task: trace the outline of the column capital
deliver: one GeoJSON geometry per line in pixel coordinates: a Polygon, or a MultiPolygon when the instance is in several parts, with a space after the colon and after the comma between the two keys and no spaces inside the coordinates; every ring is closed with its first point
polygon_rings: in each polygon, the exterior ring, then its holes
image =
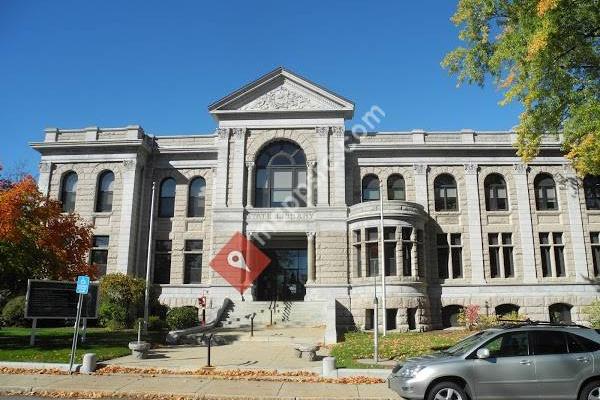
{"type": "Polygon", "coordinates": [[[329,127],[327,126],[317,126],[315,129],[316,133],[318,137],[327,137],[329,132],[329,127]]]}
{"type": "Polygon", "coordinates": [[[229,128],[219,128],[216,130],[216,134],[217,134],[219,139],[228,139],[229,137],[229,132],[230,132],[229,128]]]}
{"type": "Polygon", "coordinates": [[[428,165],[426,164],[413,164],[413,167],[416,175],[424,175],[427,173],[428,169],[428,165]]]}
{"type": "Polygon", "coordinates": [[[478,164],[476,163],[468,163],[464,164],[465,173],[468,175],[476,175],[478,171],[478,164]]]}
{"type": "Polygon", "coordinates": [[[123,161],[123,166],[125,170],[131,171],[136,169],[137,165],[137,164],[136,160],[130,159],[128,159],[123,161]]]}
{"type": "Polygon", "coordinates": [[[238,141],[243,139],[245,137],[246,129],[247,128],[239,127],[237,128],[232,128],[232,133],[234,140],[238,141]]]}
{"type": "Polygon", "coordinates": [[[338,137],[344,137],[345,129],[345,127],[343,126],[332,126],[331,129],[333,136],[338,137]]]}
{"type": "Polygon", "coordinates": [[[41,161],[39,164],[39,169],[41,173],[48,173],[51,171],[53,163],[49,161],[41,161]]]}
{"type": "Polygon", "coordinates": [[[524,163],[517,163],[513,164],[514,173],[517,174],[525,174],[527,173],[528,165],[524,163]]]}
{"type": "Polygon", "coordinates": [[[308,241],[309,240],[314,240],[314,239],[316,235],[317,234],[313,231],[307,231],[306,233],[308,241]]]}
{"type": "Polygon", "coordinates": [[[307,167],[312,169],[316,166],[317,162],[314,160],[309,159],[308,161],[307,159],[307,167]]]}
{"type": "Polygon", "coordinates": [[[254,169],[255,166],[255,162],[253,161],[246,161],[245,164],[248,169],[254,169]]]}

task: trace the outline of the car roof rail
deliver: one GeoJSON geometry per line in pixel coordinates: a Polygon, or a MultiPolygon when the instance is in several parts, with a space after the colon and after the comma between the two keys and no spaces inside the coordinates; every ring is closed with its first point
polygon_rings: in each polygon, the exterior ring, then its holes
{"type": "Polygon", "coordinates": [[[509,328],[513,328],[527,326],[542,326],[565,327],[575,327],[579,328],[590,329],[589,327],[583,325],[572,323],[557,322],[545,321],[539,321],[528,319],[523,320],[519,320],[499,319],[498,322],[501,323],[500,327],[509,328]]]}

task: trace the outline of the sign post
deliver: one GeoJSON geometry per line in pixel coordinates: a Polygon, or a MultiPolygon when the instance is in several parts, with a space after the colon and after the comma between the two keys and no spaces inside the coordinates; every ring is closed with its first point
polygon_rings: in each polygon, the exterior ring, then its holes
{"type": "Polygon", "coordinates": [[[76,289],[76,293],[80,295],[79,296],[77,306],[76,318],[74,328],[74,332],[69,365],[69,374],[72,374],[72,367],[74,362],[77,346],[78,338],[81,316],[81,312],[83,300],[83,296],[88,294],[90,282],[89,276],[78,276],[76,289]]]}

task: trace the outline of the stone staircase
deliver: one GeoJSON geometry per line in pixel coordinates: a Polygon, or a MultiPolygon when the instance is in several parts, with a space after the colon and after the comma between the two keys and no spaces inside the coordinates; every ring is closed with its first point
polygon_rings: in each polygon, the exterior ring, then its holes
{"type": "Polygon", "coordinates": [[[325,325],[326,302],[319,301],[303,302],[285,302],[251,301],[247,302],[237,301],[229,305],[229,309],[224,312],[220,325],[225,328],[246,328],[250,327],[251,321],[251,316],[254,315],[254,327],[263,327],[271,325],[278,327],[308,327],[325,325]]]}

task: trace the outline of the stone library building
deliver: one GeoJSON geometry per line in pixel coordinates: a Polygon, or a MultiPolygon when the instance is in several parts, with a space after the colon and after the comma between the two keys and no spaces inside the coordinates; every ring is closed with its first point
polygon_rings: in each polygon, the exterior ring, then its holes
{"type": "Polygon", "coordinates": [[[373,129],[385,114],[377,105],[355,118],[353,102],[284,68],[278,68],[208,106],[216,126],[214,133],[155,136],[136,125],[115,128],[45,129],[43,140],[30,145],[41,154],[39,189],[62,202],[64,212],[76,212],[93,224],[93,245],[88,258],[104,273],[121,273],[145,278],[149,259],[152,281],[160,291],[160,301],[170,306],[196,305],[204,295],[208,314],[214,316],[227,298],[242,323],[244,310],[262,311],[276,303],[285,310],[282,322],[326,326],[328,341],[348,329],[374,329],[374,295],[381,297],[383,272],[386,284],[385,318],[388,330],[427,330],[455,326],[462,307],[479,304],[482,313],[501,315],[517,312],[539,320],[582,322],[584,306],[598,297],[600,266],[600,177],[577,177],[561,149],[561,137],[544,137],[538,157],[525,165],[514,151],[515,133],[466,130],[441,132],[436,131],[380,132],[373,129]],[[242,296],[210,266],[211,260],[238,231],[269,257],[269,264],[242,296]]]}

